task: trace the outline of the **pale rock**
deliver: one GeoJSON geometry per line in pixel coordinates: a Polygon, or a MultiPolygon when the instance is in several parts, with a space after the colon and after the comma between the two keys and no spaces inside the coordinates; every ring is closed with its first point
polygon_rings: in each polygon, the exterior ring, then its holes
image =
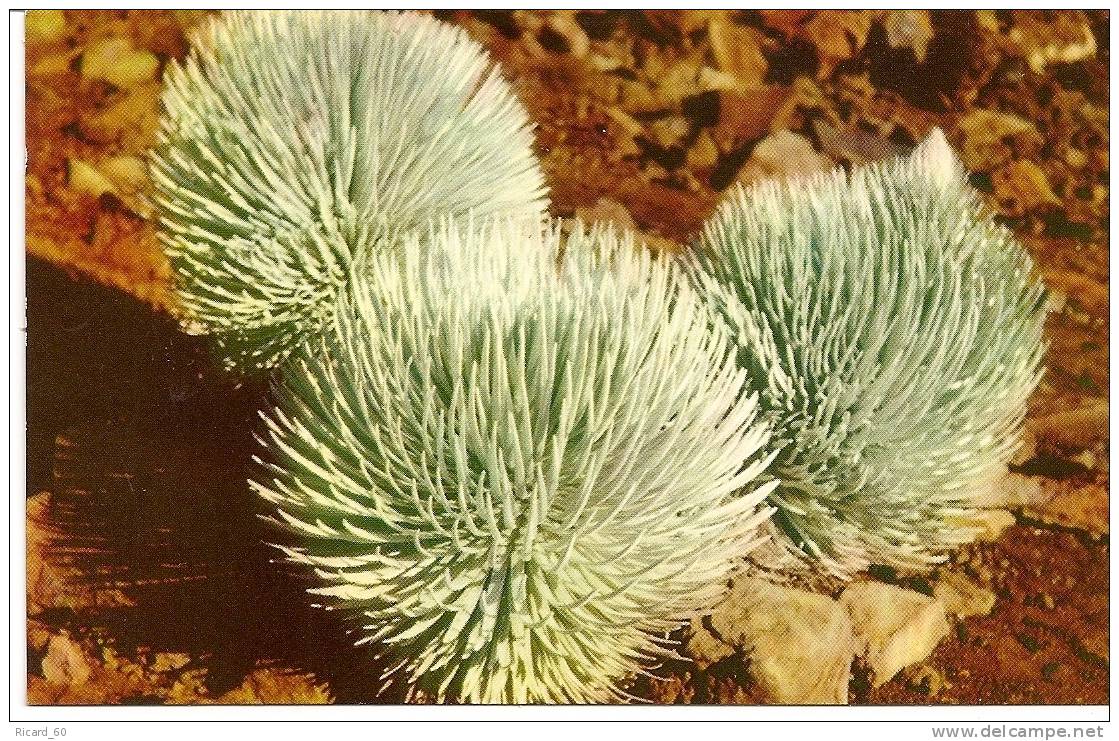
{"type": "Polygon", "coordinates": [[[92,165],[76,158],[67,159],[67,184],[73,191],[96,198],[107,193],[113,193],[115,189],[114,184],[92,165]]]}
{"type": "MultiPolygon", "coordinates": [[[[800,578],[815,576],[816,572],[809,567],[809,561],[802,555],[797,555],[790,549],[781,544],[780,538],[782,530],[770,519],[764,524],[765,534],[760,543],[750,551],[749,560],[769,580],[776,583],[788,583],[793,577],[800,578]]],[[[834,593],[836,589],[828,589],[829,585],[812,583],[808,588],[812,591],[834,593]]]]}
{"type": "Polygon", "coordinates": [[[607,161],[614,164],[625,161],[631,161],[639,158],[643,151],[634,138],[628,137],[621,137],[616,140],[615,145],[607,154],[607,161]]]}
{"type": "Polygon", "coordinates": [[[834,166],[830,160],[817,152],[805,137],[787,130],[780,130],[771,134],[757,144],[738,175],[738,179],[743,185],[770,178],[785,179],[804,177],[831,170],[834,166]]]}
{"type": "Polygon", "coordinates": [[[153,79],[158,71],[159,61],[150,51],[134,49],[129,38],[114,36],[102,39],[94,43],[83,52],[80,63],[80,71],[83,77],[94,80],[102,80],[121,88],[130,88],[153,79]]]}
{"type": "Polygon", "coordinates": [[[178,670],[190,663],[191,659],[190,654],[180,653],[165,653],[161,652],[156,654],[151,665],[151,670],[156,673],[163,673],[178,670]]]}
{"type": "Polygon", "coordinates": [[[154,211],[144,193],[151,189],[146,164],[139,158],[128,156],[120,156],[106,159],[98,163],[96,167],[97,173],[109,182],[111,191],[134,213],[144,218],[154,215],[154,211]]]}
{"type": "Polygon", "coordinates": [[[607,116],[619,126],[629,139],[644,132],[644,126],[634,118],[624,111],[614,106],[608,106],[603,109],[607,116]]]}
{"type": "Polygon", "coordinates": [[[928,46],[934,34],[931,23],[930,15],[927,10],[890,10],[884,12],[882,16],[882,24],[886,34],[887,42],[891,48],[910,48],[918,62],[923,64],[927,55],[928,46]]]}
{"type": "Polygon", "coordinates": [[[877,582],[861,582],[848,586],[838,600],[848,611],[857,636],[864,641],[866,659],[874,674],[874,686],[880,686],[895,676],[901,669],[926,659],[949,632],[949,626],[943,603],[938,600],[910,590],[877,582]]]}
{"type": "Polygon", "coordinates": [[[1069,459],[1089,470],[1091,470],[1095,468],[1098,462],[1095,454],[1090,450],[1085,450],[1069,459]]]}
{"type": "Polygon", "coordinates": [[[591,53],[588,58],[589,63],[596,69],[603,72],[613,71],[622,67],[621,61],[614,57],[596,53],[591,53]]]}
{"type": "Polygon", "coordinates": [[[1083,531],[1096,538],[1101,537],[1109,532],[1109,494],[1107,488],[1096,483],[1080,484],[1072,480],[1041,479],[1044,495],[1043,499],[1024,508],[1025,516],[1046,523],[1083,531]]]}
{"type": "Polygon", "coordinates": [[[943,131],[935,126],[910,154],[909,160],[920,168],[922,172],[930,176],[939,187],[952,187],[964,181],[965,175],[964,170],[959,159],[949,143],[943,131]]]}
{"type": "Polygon", "coordinates": [[[689,131],[689,123],[682,115],[674,115],[655,120],[648,125],[649,138],[660,147],[667,148],[677,145],[686,137],[689,131]]]}
{"type": "Polygon", "coordinates": [[[1004,509],[984,509],[978,511],[971,520],[971,524],[978,529],[974,539],[982,542],[995,542],[1005,530],[1016,524],[1016,519],[1012,513],[1004,509]]]}
{"type": "Polygon", "coordinates": [[[35,45],[55,42],[60,40],[65,36],[66,22],[63,12],[57,9],[38,9],[28,11],[25,20],[25,38],[28,45],[35,45]]]}
{"type": "Polygon", "coordinates": [[[1041,501],[1043,497],[1040,481],[1037,477],[1027,476],[1016,473],[1007,473],[1002,476],[991,480],[980,485],[974,494],[971,502],[974,506],[989,508],[1019,508],[1030,503],[1041,501]]]}
{"type": "Polygon", "coordinates": [[[996,35],[1000,33],[1000,21],[994,10],[982,9],[975,12],[976,20],[980,27],[990,34],[996,35]]]}
{"type": "Polygon", "coordinates": [[[1069,63],[1092,57],[1097,51],[1096,39],[1082,11],[1066,11],[1044,15],[1039,11],[1019,12],[1008,34],[1009,41],[1017,45],[1020,52],[1024,54],[1032,71],[1040,75],[1050,63],[1069,63]]]}
{"type": "Polygon", "coordinates": [[[735,654],[736,648],[715,637],[707,628],[700,624],[694,622],[688,629],[684,642],[686,653],[700,670],[705,670],[712,665],[735,654]]]}
{"type": "Polygon", "coordinates": [[[145,190],[150,186],[150,182],[146,165],[142,159],[129,156],[121,156],[109,158],[98,163],[97,170],[111,182],[119,192],[126,194],[137,193],[145,190]]]}
{"type": "Polygon", "coordinates": [[[732,90],[739,86],[737,78],[732,75],[710,67],[705,66],[700,68],[697,79],[697,85],[700,90],[707,91],[732,90]]]}
{"type": "Polygon", "coordinates": [[[534,34],[539,32],[544,26],[546,18],[541,13],[524,10],[513,10],[513,19],[516,25],[520,28],[534,34]]]}
{"type": "Polygon", "coordinates": [[[1001,488],[1003,506],[1011,508],[1020,508],[1045,501],[1047,496],[1042,486],[1042,478],[1034,477],[1013,473],[1003,479],[1001,488]]]}
{"type": "Polygon", "coordinates": [[[90,677],[90,667],[80,646],[65,634],[52,636],[47,645],[47,652],[42,662],[42,673],[48,683],[59,685],[74,686],[84,684],[90,677]]]}
{"type": "Polygon", "coordinates": [[[1062,290],[1055,288],[1047,288],[1046,295],[1045,309],[1047,313],[1059,314],[1064,311],[1067,301],[1067,294],[1062,290]]]}
{"type": "Polygon", "coordinates": [[[1035,457],[1037,453],[1037,438],[1035,433],[1027,427],[1022,430],[1019,444],[1009,464],[1015,466],[1020,466],[1024,464],[1035,457]]]}
{"type": "Polygon", "coordinates": [[[751,674],[768,700],[780,704],[846,704],[850,667],[858,648],[847,613],[830,597],[770,583],[762,579],[746,577],[735,580],[727,599],[715,609],[707,622],[710,628],[696,626],[687,646],[701,660],[710,663],[730,655],[728,651],[748,655],[751,674]]]}
{"type": "MultiPolygon", "coordinates": [[[[1027,518],[1084,531],[1096,537],[1109,533],[1109,499],[1106,487],[1094,482],[1083,483],[1071,479],[1063,480],[1012,473],[1000,479],[997,487],[983,494],[979,506],[1000,507],[1022,512],[1027,518]]],[[[1014,523],[1014,517],[1003,509],[986,509],[980,511],[985,531],[979,539],[993,540],[1001,530],[1014,523]]],[[[1084,451],[1088,454],[1069,459],[1090,469],[1097,462],[1094,453],[1084,451]]]]}
{"type": "Polygon", "coordinates": [[[743,86],[754,87],[762,84],[768,70],[768,63],[762,51],[763,37],[756,29],[740,26],[720,18],[712,20],[709,25],[709,42],[717,65],[720,70],[734,76],[743,86]]]}
{"type": "Polygon", "coordinates": [[[687,162],[689,167],[699,170],[707,170],[712,168],[718,163],[719,152],[709,133],[705,130],[699,133],[687,153],[687,162]]]}
{"type": "Polygon", "coordinates": [[[122,151],[138,154],[155,143],[155,132],[158,128],[160,86],[153,81],[133,88],[105,108],[96,109],[80,120],[83,136],[99,143],[118,143],[122,151]]]}
{"type": "Polygon", "coordinates": [[[658,96],[665,107],[674,107],[686,98],[704,91],[705,88],[700,85],[700,67],[698,63],[687,60],[676,63],[665,69],[656,80],[656,88],[658,96]]]}
{"type": "Polygon", "coordinates": [[[669,171],[663,166],[656,162],[647,162],[642,167],[641,174],[645,180],[650,181],[664,182],[669,178],[669,171]]]}
{"type": "Polygon", "coordinates": [[[653,11],[663,14],[673,22],[684,35],[689,35],[704,28],[710,22],[721,19],[725,14],[722,10],[669,10],[667,11],[653,11]]]}
{"type": "Polygon", "coordinates": [[[612,224],[617,227],[626,230],[636,230],[637,226],[627,208],[619,202],[606,198],[599,198],[592,207],[580,207],[575,209],[575,216],[586,224],[612,224]]]}
{"type": "Polygon", "coordinates": [[[956,571],[946,571],[941,573],[938,580],[933,586],[933,595],[943,603],[946,611],[961,618],[989,614],[995,605],[996,596],[993,592],[974,582],[965,575],[956,571]]]}
{"type": "Polygon", "coordinates": [[[586,56],[590,50],[590,40],[585,32],[574,19],[574,12],[558,12],[551,15],[545,25],[552,31],[563,38],[568,44],[570,54],[580,58],[586,56]]]}
{"type": "Polygon", "coordinates": [[[1059,412],[1043,417],[1030,420],[1027,424],[1039,439],[1070,449],[1079,450],[1089,448],[1096,442],[1106,438],[1108,431],[1109,408],[1107,399],[1087,399],[1083,405],[1076,409],[1059,412]]]}
{"type": "Polygon", "coordinates": [[[1083,168],[1087,163],[1087,156],[1082,150],[1071,147],[1066,150],[1064,157],[1065,161],[1072,167],[1075,169],[1083,168]]]}
{"type": "Polygon", "coordinates": [[[106,81],[121,89],[127,89],[151,81],[157,77],[159,68],[159,60],[152,52],[145,50],[133,50],[119,60],[116,64],[105,76],[106,81]]]}
{"type": "Polygon", "coordinates": [[[73,51],[69,51],[45,55],[28,68],[27,73],[29,78],[65,75],[69,70],[77,54],[73,51]]]}
{"type": "Polygon", "coordinates": [[[668,48],[660,48],[654,45],[644,45],[642,54],[634,54],[634,65],[627,65],[633,70],[640,70],[640,77],[654,84],[660,79],[669,65],[674,63],[680,58],[677,54],[669,52],[668,48]]]}

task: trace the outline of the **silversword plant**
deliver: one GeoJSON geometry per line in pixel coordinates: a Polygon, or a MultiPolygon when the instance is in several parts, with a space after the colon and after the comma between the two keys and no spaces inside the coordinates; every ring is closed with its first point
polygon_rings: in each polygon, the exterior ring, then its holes
{"type": "Polygon", "coordinates": [[[435,698],[477,702],[592,702],[624,697],[618,683],[642,663],[671,653],[665,634],[720,599],[737,561],[752,548],[768,512],[758,505],[774,484],[755,487],[769,430],[756,421],[756,403],[705,307],[678,278],[675,266],[609,231],[579,229],[565,237],[553,225],[529,230],[506,221],[479,225],[446,225],[409,238],[397,254],[379,254],[338,317],[285,367],[276,411],[266,416],[268,465],[254,488],[276,508],[276,520],[297,536],[284,550],[291,559],[314,569],[323,585],[311,591],[365,619],[365,639],[383,645],[410,683],[435,698]]]}
{"type": "Polygon", "coordinates": [[[809,565],[845,578],[873,563],[920,570],[974,536],[976,494],[998,476],[1016,448],[1028,397],[1040,377],[1043,290],[1022,247],[984,211],[939,129],[910,156],[855,170],[737,190],[704,229],[692,269],[699,286],[737,338],[739,360],[774,429],[773,446],[780,451],[769,473],[781,481],[768,500],[776,509],[771,525],[786,564],[809,565]]]}
{"type": "Polygon", "coordinates": [[[528,115],[483,50],[460,29],[417,14],[329,11],[247,11],[226,13],[199,34],[187,62],[169,68],[162,100],[164,113],[152,167],[164,243],[172,265],[184,326],[213,336],[226,365],[247,371],[272,368],[331,315],[341,291],[350,283],[355,266],[408,229],[420,227],[430,219],[469,213],[540,216],[545,206],[542,174],[533,154],[528,115]]]}

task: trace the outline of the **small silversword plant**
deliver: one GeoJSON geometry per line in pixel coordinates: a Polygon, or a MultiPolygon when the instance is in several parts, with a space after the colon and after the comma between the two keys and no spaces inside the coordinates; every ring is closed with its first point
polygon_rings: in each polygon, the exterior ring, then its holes
{"type": "Polygon", "coordinates": [[[937,129],[911,156],[868,167],[783,184],[771,182],[735,192],[706,226],[691,269],[703,292],[737,337],[739,362],[774,427],[772,446],[780,451],[769,473],[781,482],[768,501],[776,510],[771,523],[785,566],[812,566],[843,579],[873,563],[920,570],[974,536],[975,495],[1000,472],[1015,450],[1028,397],[1040,377],[1043,290],[1022,247],[984,211],[942,133],[937,129]]]}
{"type": "Polygon", "coordinates": [[[756,541],[768,512],[758,506],[772,485],[752,485],[766,463],[758,453],[769,437],[721,332],[714,330],[707,308],[678,279],[675,266],[609,231],[577,231],[565,237],[553,225],[532,230],[506,222],[459,227],[449,223],[408,239],[397,255],[380,255],[323,337],[307,344],[285,367],[276,411],[267,417],[268,464],[255,487],[276,509],[276,520],[299,537],[284,550],[292,560],[315,569],[323,585],[311,590],[366,620],[364,639],[382,646],[410,684],[434,698],[473,702],[592,702],[624,697],[618,683],[644,661],[672,654],[666,633],[718,601],[738,560],[756,541]]]}
{"type": "Polygon", "coordinates": [[[421,15],[369,12],[249,11],[228,13],[203,29],[187,62],[169,68],[163,100],[164,114],[152,168],[166,251],[171,260],[184,326],[213,335],[226,365],[246,371],[272,368],[330,316],[356,265],[402,231],[424,225],[429,219],[469,213],[540,216],[545,208],[543,176],[532,152],[531,131],[526,113],[485,52],[461,30],[421,15]]]}

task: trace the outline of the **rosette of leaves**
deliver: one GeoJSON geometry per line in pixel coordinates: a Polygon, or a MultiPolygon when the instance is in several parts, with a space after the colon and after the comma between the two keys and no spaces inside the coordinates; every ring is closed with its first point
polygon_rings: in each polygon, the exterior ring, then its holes
{"type": "Polygon", "coordinates": [[[435,218],[469,213],[541,217],[545,208],[543,177],[532,150],[531,127],[523,107],[482,48],[461,30],[422,15],[353,11],[248,11],[226,13],[195,36],[193,53],[183,65],[173,64],[166,75],[161,128],[151,162],[164,244],[172,266],[184,327],[213,336],[226,365],[246,371],[272,368],[330,316],[341,291],[368,255],[389,245],[398,234],[435,218]]]}
{"type": "Polygon", "coordinates": [[[618,683],[643,663],[672,654],[667,633],[719,600],[740,557],[754,545],[768,512],[758,506],[772,485],[753,485],[766,462],[758,452],[769,437],[721,332],[713,329],[706,307],[679,281],[676,266],[610,231],[578,229],[566,237],[554,226],[532,229],[492,222],[485,225],[446,225],[409,240],[396,255],[380,255],[335,321],[286,365],[275,412],[266,416],[267,468],[253,487],[276,508],[275,520],[296,536],[284,549],[291,560],[314,569],[322,584],[310,590],[362,620],[364,639],[380,645],[411,684],[432,698],[474,702],[597,702],[626,697],[618,683]]]}
{"type": "Polygon", "coordinates": [[[768,501],[776,510],[771,522],[779,555],[769,566],[804,567],[846,578],[872,564],[919,570],[939,561],[947,551],[974,538],[977,494],[999,476],[1016,448],[1028,397],[1039,379],[1042,354],[1043,290],[1021,245],[984,210],[941,132],[937,130],[909,156],[862,168],[783,183],[768,182],[733,193],[705,227],[691,269],[701,291],[737,337],[738,359],[774,428],[772,446],[780,450],[769,473],[781,482],[768,501]]]}

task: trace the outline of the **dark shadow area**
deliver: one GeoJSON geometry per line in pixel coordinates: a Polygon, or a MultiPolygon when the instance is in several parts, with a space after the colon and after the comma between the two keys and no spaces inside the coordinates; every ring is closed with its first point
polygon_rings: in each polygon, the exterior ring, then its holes
{"type": "Polygon", "coordinates": [[[50,487],[55,436],[71,427],[100,422],[127,426],[166,439],[168,448],[181,439],[247,438],[258,409],[267,403],[266,383],[233,378],[212,360],[206,339],[182,334],[173,319],[116,290],[82,279],[75,279],[62,270],[30,257],[27,262],[27,354],[28,494],[50,487]]]}
{"type": "Polygon", "coordinates": [[[1026,476],[1040,476],[1060,480],[1072,479],[1091,475],[1091,470],[1078,461],[1058,456],[1048,451],[1042,451],[1029,460],[1019,466],[1012,466],[1011,470],[1026,476]]]}
{"type": "Polygon", "coordinates": [[[348,703],[401,701],[399,693],[378,693],[384,664],[373,659],[374,649],[354,646],[350,630],[362,626],[338,612],[312,608],[310,575],[278,560],[280,554],[268,544],[285,536],[259,517],[264,511],[247,484],[259,447],[252,435],[259,427],[257,411],[269,405],[265,383],[240,381],[213,364],[203,339],[184,336],[171,320],[113,290],[69,279],[64,272],[30,260],[28,266],[28,492],[51,491],[47,520],[53,536],[50,560],[77,568],[93,587],[119,590],[138,606],[91,609],[51,619],[108,631],[124,651],[137,648],[187,653],[207,667],[209,688],[214,697],[236,686],[260,663],[308,671],[327,683],[336,700],[348,703]]]}

